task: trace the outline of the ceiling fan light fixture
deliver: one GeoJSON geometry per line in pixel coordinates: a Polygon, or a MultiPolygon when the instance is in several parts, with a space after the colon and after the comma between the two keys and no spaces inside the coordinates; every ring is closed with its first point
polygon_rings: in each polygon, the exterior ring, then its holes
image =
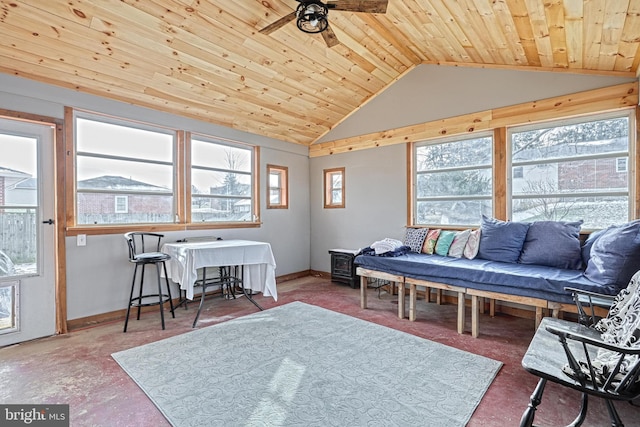
{"type": "Polygon", "coordinates": [[[328,22],[327,18],[328,8],[322,3],[318,1],[309,1],[305,2],[301,2],[297,9],[297,19],[296,23],[298,28],[302,31],[308,33],[319,33],[326,30],[328,26],[328,22]]]}

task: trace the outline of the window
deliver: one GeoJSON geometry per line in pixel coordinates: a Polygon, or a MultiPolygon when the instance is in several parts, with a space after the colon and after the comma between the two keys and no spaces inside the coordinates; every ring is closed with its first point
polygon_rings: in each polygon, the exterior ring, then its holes
{"type": "MultiPolygon", "coordinates": [[[[73,209],[74,215],[69,217],[68,228],[74,232],[90,232],[88,228],[121,226],[118,230],[142,230],[139,225],[147,225],[148,229],[159,230],[156,224],[166,224],[162,229],[172,230],[229,227],[259,227],[259,199],[257,189],[258,177],[256,173],[260,147],[205,135],[196,135],[186,131],[110,117],[66,107],[64,121],[73,127],[73,144],[66,149],[75,153],[67,159],[68,170],[75,170],[73,185],[66,185],[68,209],[73,209]]],[[[282,203],[287,201],[286,187],[282,187],[282,203]]]]}
{"type": "Polygon", "coordinates": [[[466,139],[456,138],[440,139],[436,141],[417,143],[413,146],[413,172],[412,176],[414,189],[413,202],[413,225],[428,225],[439,224],[468,225],[479,224],[483,214],[492,215],[492,168],[493,136],[488,134],[466,139]]]}
{"type": "Polygon", "coordinates": [[[267,200],[267,209],[288,209],[288,168],[283,166],[267,165],[267,174],[268,178],[267,191],[268,195],[267,200]]]}
{"type": "Polygon", "coordinates": [[[345,168],[335,168],[333,169],[326,169],[323,171],[324,175],[324,208],[345,208],[345,168]]]}
{"type": "Polygon", "coordinates": [[[584,220],[583,228],[589,229],[602,228],[615,223],[628,222],[630,209],[630,181],[626,166],[629,160],[630,140],[630,124],[632,120],[630,113],[617,113],[617,115],[603,115],[511,129],[509,133],[512,167],[523,167],[523,179],[511,184],[511,219],[519,221],[554,220],[575,221],[584,220]]]}
{"type": "Polygon", "coordinates": [[[127,213],[128,211],[128,196],[116,196],[115,199],[115,212],[118,213],[127,213]]]}
{"type": "Polygon", "coordinates": [[[101,225],[155,223],[174,223],[176,213],[174,191],[174,150],[177,131],[81,112],[75,112],[74,122],[75,126],[76,174],[76,225],[101,225]]]}
{"type": "Polygon", "coordinates": [[[254,204],[254,148],[250,146],[201,136],[192,136],[191,141],[191,222],[251,222],[258,216],[254,204]]]}
{"type": "Polygon", "coordinates": [[[619,173],[624,173],[628,172],[628,160],[627,156],[622,158],[617,158],[616,161],[616,172],[619,173]]]}
{"type": "Polygon", "coordinates": [[[521,166],[517,166],[512,168],[512,175],[514,179],[523,178],[523,167],[521,166]]]}

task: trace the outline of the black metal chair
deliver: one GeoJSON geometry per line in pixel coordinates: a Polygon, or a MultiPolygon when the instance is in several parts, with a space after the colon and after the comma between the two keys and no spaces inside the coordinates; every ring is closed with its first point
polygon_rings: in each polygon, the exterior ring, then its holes
{"type": "Polygon", "coordinates": [[[163,331],[165,329],[164,312],[164,303],[169,302],[172,317],[175,318],[174,308],[168,276],[165,262],[170,259],[170,255],[160,252],[161,241],[164,235],[155,233],[141,232],[131,232],[123,234],[128,244],[129,256],[129,261],[135,265],[123,333],[127,330],[131,307],[137,307],[137,321],[140,317],[141,307],[147,306],[160,305],[160,310],[161,322],[163,331]],[[157,293],[151,293],[143,294],[145,266],[155,264],[157,276],[157,293]],[[136,279],[139,266],[141,269],[140,279],[138,289],[138,294],[134,298],[134,293],[136,286],[136,279]],[[166,287],[166,293],[162,292],[161,277],[161,265],[164,271],[166,287]]]}
{"type": "Polygon", "coordinates": [[[540,378],[521,420],[520,427],[532,427],[537,408],[541,403],[545,386],[548,380],[582,392],[581,408],[578,415],[569,427],[581,426],[586,417],[589,396],[604,398],[612,426],[619,427],[624,425],[614,405],[614,401],[626,401],[631,403],[640,397],[640,271],[633,276],[628,286],[616,296],[606,317],[597,320],[593,306],[607,306],[607,296],[574,290],[574,299],[578,306],[579,321],[585,324],[550,318],[543,319],[522,361],[523,368],[540,378]],[[586,302],[590,305],[587,309],[582,305],[586,302]]]}

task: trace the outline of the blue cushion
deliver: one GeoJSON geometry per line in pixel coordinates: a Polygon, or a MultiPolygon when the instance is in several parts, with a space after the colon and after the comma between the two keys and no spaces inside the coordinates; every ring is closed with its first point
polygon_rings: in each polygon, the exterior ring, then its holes
{"type": "Polygon", "coordinates": [[[580,229],[583,222],[538,221],[531,224],[527,232],[526,238],[519,258],[519,262],[525,264],[534,264],[566,269],[580,269],[582,265],[581,250],[581,246],[579,236],[580,229]]]}
{"type": "Polygon", "coordinates": [[[530,223],[514,222],[507,222],[487,217],[483,214],[481,229],[480,244],[477,257],[488,260],[514,263],[518,261],[530,223]]]}
{"type": "Polygon", "coordinates": [[[612,286],[619,290],[626,288],[633,274],[640,269],[640,219],[622,225],[609,227],[601,232],[591,247],[590,258],[585,273],[587,278],[604,286],[612,286]]]}
{"type": "Polygon", "coordinates": [[[592,232],[588,237],[582,246],[581,251],[583,265],[586,269],[586,267],[590,258],[591,249],[594,243],[597,239],[605,230],[604,229],[598,231],[592,232]]]}

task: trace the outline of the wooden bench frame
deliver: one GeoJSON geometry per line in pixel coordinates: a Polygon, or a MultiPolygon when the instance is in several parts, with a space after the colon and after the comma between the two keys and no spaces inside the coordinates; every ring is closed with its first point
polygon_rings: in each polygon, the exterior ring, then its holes
{"type": "Polygon", "coordinates": [[[484,304],[480,303],[480,298],[488,298],[490,302],[490,317],[495,316],[495,300],[506,301],[535,307],[535,324],[536,330],[544,317],[544,310],[550,310],[554,318],[558,318],[561,311],[575,312],[575,305],[567,304],[536,298],[519,296],[508,294],[462,287],[424,280],[357,267],[356,272],[361,278],[360,294],[361,298],[361,308],[367,309],[367,278],[386,280],[397,284],[399,293],[398,310],[398,318],[405,319],[405,304],[406,288],[409,287],[409,311],[408,316],[410,321],[416,321],[417,286],[422,286],[426,288],[427,299],[430,299],[430,288],[437,289],[437,303],[441,304],[441,294],[443,290],[457,293],[457,311],[457,332],[463,335],[465,326],[465,309],[466,295],[471,296],[471,312],[472,316],[471,335],[476,339],[479,335],[479,314],[484,311],[484,304]]]}

